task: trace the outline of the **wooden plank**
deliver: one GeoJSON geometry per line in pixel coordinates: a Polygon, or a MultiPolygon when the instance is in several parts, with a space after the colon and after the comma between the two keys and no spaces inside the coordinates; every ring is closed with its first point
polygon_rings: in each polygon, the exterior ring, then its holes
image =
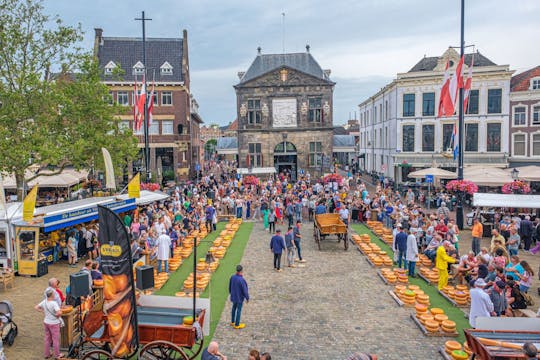
{"type": "Polygon", "coordinates": [[[446,347],[442,346],[438,348],[440,349],[438,350],[443,359],[448,360],[453,360],[452,356],[446,353],[445,348],[446,347]]]}
{"type": "Polygon", "coordinates": [[[378,269],[377,274],[385,284],[386,285],[390,285],[388,281],[382,274],[380,270],[379,271],[378,269]]]}
{"type": "Polygon", "coordinates": [[[457,337],[460,335],[457,331],[453,333],[452,333],[443,332],[440,328],[438,332],[432,332],[428,331],[420,321],[416,318],[415,314],[411,314],[410,316],[413,321],[420,329],[425,336],[430,337],[457,337]]]}
{"type": "Polygon", "coordinates": [[[452,304],[454,306],[460,308],[469,308],[469,304],[465,305],[458,304],[456,301],[451,298],[446,294],[443,291],[439,290],[438,289],[439,294],[452,304]]]}
{"type": "Polygon", "coordinates": [[[388,293],[392,298],[400,307],[404,306],[404,302],[397,296],[393,290],[389,290],[388,293]]]}

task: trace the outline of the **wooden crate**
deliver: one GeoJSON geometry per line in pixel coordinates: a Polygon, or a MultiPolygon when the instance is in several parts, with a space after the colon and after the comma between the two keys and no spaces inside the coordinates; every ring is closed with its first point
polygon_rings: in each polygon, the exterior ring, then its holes
{"type": "Polygon", "coordinates": [[[65,326],[60,328],[60,348],[63,350],[67,350],[69,347],[79,335],[80,331],[79,316],[79,307],[75,307],[71,312],[61,316],[64,321],[65,326]]]}

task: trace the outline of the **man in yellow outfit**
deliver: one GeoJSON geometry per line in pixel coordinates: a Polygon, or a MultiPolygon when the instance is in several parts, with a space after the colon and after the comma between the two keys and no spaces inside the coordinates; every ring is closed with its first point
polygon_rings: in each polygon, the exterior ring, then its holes
{"type": "Polygon", "coordinates": [[[438,288],[440,290],[446,286],[448,282],[448,263],[456,263],[456,259],[448,255],[447,256],[447,251],[451,250],[452,246],[450,242],[446,240],[441,246],[439,246],[436,252],[436,267],[439,271],[439,275],[438,288]]]}

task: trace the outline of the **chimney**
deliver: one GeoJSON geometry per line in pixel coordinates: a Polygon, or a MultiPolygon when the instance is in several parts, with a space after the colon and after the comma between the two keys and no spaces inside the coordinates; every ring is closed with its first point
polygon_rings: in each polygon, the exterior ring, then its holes
{"type": "Polygon", "coordinates": [[[323,70],[325,77],[328,78],[330,77],[331,71],[330,69],[326,69],[324,70],[323,70]]]}
{"type": "Polygon", "coordinates": [[[103,29],[99,28],[94,28],[95,32],[94,51],[94,55],[97,59],[98,55],[98,50],[100,45],[103,45],[103,39],[102,35],[103,33],[103,29]]]}
{"type": "Polygon", "coordinates": [[[243,80],[242,79],[245,74],[245,72],[241,71],[237,73],[237,75],[239,79],[239,80],[243,80]]]}
{"type": "Polygon", "coordinates": [[[259,55],[261,55],[262,48],[259,46],[257,49],[258,56],[259,55]]]}
{"type": "Polygon", "coordinates": [[[306,52],[309,53],[310,53],[310,46],[308,43],[306,46],[306,52]]]}

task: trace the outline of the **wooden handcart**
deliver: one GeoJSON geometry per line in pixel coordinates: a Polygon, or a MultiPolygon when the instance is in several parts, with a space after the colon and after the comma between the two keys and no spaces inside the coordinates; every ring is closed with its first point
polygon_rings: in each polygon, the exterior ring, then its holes
{"type": "Polygon", "coordinates": [[[333,235],[337,235],[338,242],[343,241],[345,250],[348,250],[348,228],[346,224],[341,220],[339,214],[319,214],[315,215],[314,226],[314,238],[318,246],[319,250],[321,250],[321,241],[327,237],[333,235]]]}
{"type": "MultiPolygon", "coordinates": [[[[183,317],[192,315],[192,310],[157,306],[137,306],[137,314],[139,342],[141,346],[135,354],[131,354],[126,358],[136,358],[142,360],[163,360],[167,359],[182,360],[188,360],[196,358],[201,351],[203,346],[202,328],[204,323],[206,310],[202,309],[196,309],[197,318],[195,325],[183,325],[183,317]],[[201,332],[197,335],[197,328],[201,332]]],[[[101,360],[116,359],[111,353],[111,337],[109,333],[108,318],[101,308],[97,307],[88,312],[83,321],[83,336],[79,343],[74,344],[73,348],[70,352],[70,356],[85,360],[101,360]],[[92,324],[99,324],[98,326],[92,324]]]]}
{"type": "Polygon", "coordinates": [[[473,352],[473,358],[485,360],[506,359],[525,359],[526,357],[521,349],[524,342],[530,342],[538,346],[540,343],[540,331],[522,331],[490,330],[465,329],[465,336],[470,347],[473,352]]]}

